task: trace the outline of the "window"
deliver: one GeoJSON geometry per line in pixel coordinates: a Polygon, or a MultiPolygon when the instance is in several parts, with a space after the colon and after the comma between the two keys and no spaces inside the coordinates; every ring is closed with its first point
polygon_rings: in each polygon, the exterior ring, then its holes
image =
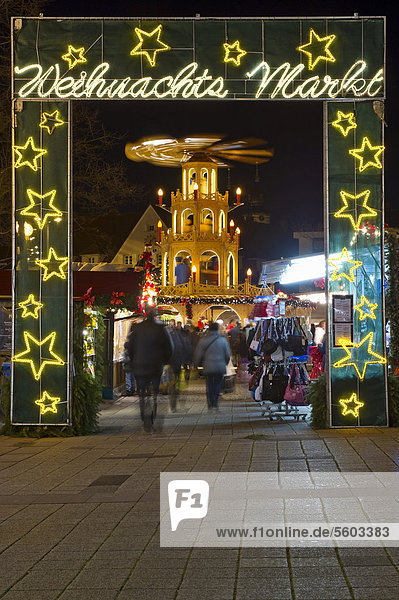
{"type": "Polygon", "coordinates": [[[148,225],[147,227],[147,231],[154,231],[155,227],[154,225],[148,225]]]}
{"type": "Polygon", "coordinates": [[[125,255],[124,258],[124,264],[128,265],[132,265],[133,263],[133,255],[125,255]]]}

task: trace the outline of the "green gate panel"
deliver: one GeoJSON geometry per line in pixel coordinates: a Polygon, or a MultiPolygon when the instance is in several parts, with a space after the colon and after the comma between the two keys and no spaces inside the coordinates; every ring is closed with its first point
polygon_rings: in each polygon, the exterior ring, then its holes
{"type": "Polygon", "coordinates": [[[14,205],[15,224],[14,237],[14,273],[12,406],[11,423],[36,425],[67,424],[69,420],[69,388],[70,382],[69,361],[71,288],[70,283],[70,191],[68,170],[70,163],[69,125],[70,121],[69,103],[60,101],[38,102],[26,101],[15,107],[13,137],[14,205]]]}
{"type": "Polygon", "coordinates": [[[386,361],[383,274],[383,165],[384,153],[382,121],[375,111],[372,102],[341,103],[332,102],[327,104],[328,168],[328,293],[329,297],[330,377],[331,425],[336,426],[387,426],[386,361]]]}

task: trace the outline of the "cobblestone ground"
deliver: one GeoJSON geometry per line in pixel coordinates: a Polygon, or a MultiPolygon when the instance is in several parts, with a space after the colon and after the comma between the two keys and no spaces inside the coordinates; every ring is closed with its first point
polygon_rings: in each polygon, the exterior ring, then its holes
{"type": "Polygon", "coordinates": [[[159,548],[159,471],[287,471],[298,470],[397,471],[399,467],[399,431],[394,429],[314,431],[304,422],[269,423],[262,418],[258,408],[249,398],[245,386],[238,386],[233,394],[224,396],[219,414],[205,411],[203,384],[195,381],[183,395],[184,407],[175,415],[164,410],[163,431],[149,435],[142,432],[138,414],[137,399],[124,398],[103,408],[101,419],[102,432],[98,435],[78,438],[36,440],[0,437],[0,599],[5,600],[241,600],[397,600],[399,596],[399,549],[366,548],[348,549],[219,549],[159,548]]]}

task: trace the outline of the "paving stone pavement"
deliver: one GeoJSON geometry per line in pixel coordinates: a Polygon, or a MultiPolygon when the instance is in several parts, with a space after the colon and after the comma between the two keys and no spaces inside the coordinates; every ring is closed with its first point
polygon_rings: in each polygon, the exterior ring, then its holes
{"type": "Polygon", "coordinates": [[[399,548],[290,548],[245,548],[241,549],[187,548],[159,548],[159,471],[399,471],[399,430],[378,428],[314,431],[304,422],[270,422],[265,420],[243,384],[222,398],[220,413],[209,413],[205,408],[203,382],[194,381],[183,393],[180,411],[169,414],[166,398],[161,401],[162,430],[149,435],[142,432],[136,398],[122,398],[103,407],[101,415],[101,433],[88,437],[35,440],[0,436],[0,600],[335,600],[399,600],[399,548]]]}

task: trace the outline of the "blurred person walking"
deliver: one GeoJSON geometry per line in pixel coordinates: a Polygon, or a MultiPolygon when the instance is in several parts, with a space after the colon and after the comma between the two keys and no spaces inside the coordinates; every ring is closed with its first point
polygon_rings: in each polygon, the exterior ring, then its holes
{"type": "Polygon", "coordinates": [[[210,323],[208,333],[201,338],[196,349],[194,357],[194,364],[197,366],[203,366],[204,373],[206,378],[206,386],[208,410],[218,410],[218,401],[222,387],[223,382],[223,378],[226,372],[226,367],[230,359],[230,349],[226,338],[219,333],[219,327],[216,322],[210,323]]]}
{"type": "Polygon", "coordinates": [[[133,330],[134,322],[131,327],[124,346],[124,350],[122,364],[123,369],[125,373],[126,396],[132,396],[136,394],[135,385],[135,380],[133,370],[133,364],[129,352],[129,339],[133,330]]]}
{"type": "Polygon", "coordinates": [[[176,412],[177,400],[180,394],[180,379],[182,367],[186,368],[186,365],[190,363],[191,359],[191,354],[188,336],[186,332],[183,330],[181,321],[176,324],[171,325],[169,330],[173,345],[173,351],[170,363],[172,368],[174,377],[169,394],[170,407],[172,412],[176,412]]]}
{"type": "Polygon", "coordinates": [[[157,399],[163,366],[169,363],[173,350],[171,338],[165,327],[155,321],[155,311],[150,306],[146,312],[146,319],[134,326],[127,343],[127,349],[132,362],[132,367],[139,397],[141,418],[143,422],[144,430],[149,433],[153,430],[157,412],[157,399]]]}

